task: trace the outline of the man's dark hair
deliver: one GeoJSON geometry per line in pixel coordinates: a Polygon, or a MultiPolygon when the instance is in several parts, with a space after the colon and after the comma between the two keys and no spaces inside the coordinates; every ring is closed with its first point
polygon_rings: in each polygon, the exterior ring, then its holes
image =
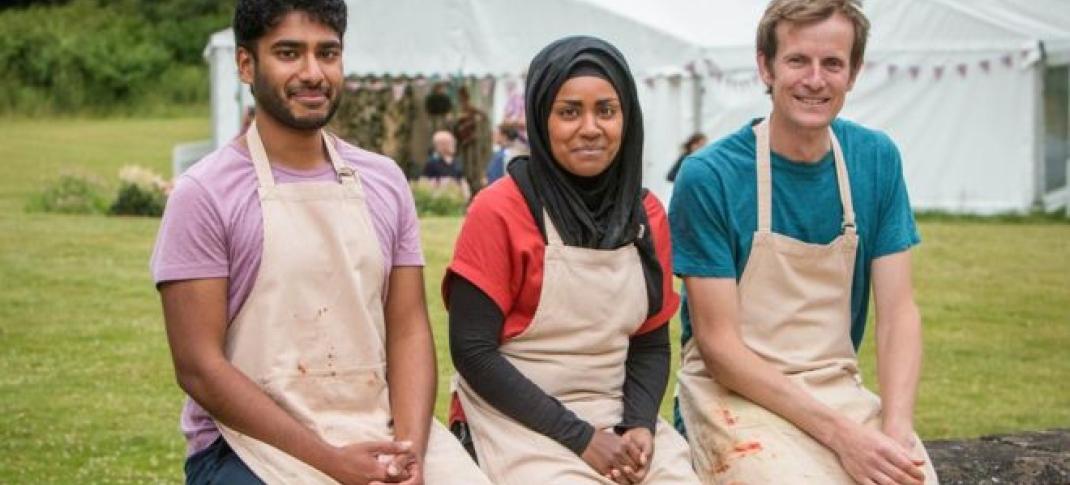
{"type": "Polygon", "coordinates": [[[329,27],[337,33],[340,40],[344,37],[347,24],[347,8],[344,0],[237,0],[233,22],[233,29],[237,46],[245,48],[256,58],[256,43],[262,36],[281,22],[283,17],[293,11],[300,11],[305,13],[313,20],[329,27]]]}

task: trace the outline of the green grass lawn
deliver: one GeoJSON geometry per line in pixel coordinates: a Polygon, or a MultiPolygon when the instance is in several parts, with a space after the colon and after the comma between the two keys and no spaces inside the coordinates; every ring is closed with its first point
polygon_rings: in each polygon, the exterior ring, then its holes
{"type": "MultiPolygon", "coordinates": [[[[87,482],[180,482],[184,443],[176,428],[182,396],[174,382],[157,296],[152,286],[147,264],[158,221],[154,219],[55,215],[24,212],[27,199],[62,170],[71,169],[93,173],[114,181],[119,167],[133,162],[167,173],[172,144],[207,137],[208,123],[205,119],[0,121],[0,310],[0,456],[0,483],[87,482]]],[[[925,243],[916,251],[915,281],[926,327],[926,361],[917,410],[918,431],[925,438],[964,437],[996,432],[1070,426],[1070,228],[1070,224],[1022,224],[939,221],[920,225],[925,243]]],[[[423,220],[428,298],[438,349],[440,376],[438,415],[443,416],[450,369],[439,283],[461,220],[442,218],[423,220]]],[[[871,340],[862,349],[867,381],[874,384],[871,340]]]]}

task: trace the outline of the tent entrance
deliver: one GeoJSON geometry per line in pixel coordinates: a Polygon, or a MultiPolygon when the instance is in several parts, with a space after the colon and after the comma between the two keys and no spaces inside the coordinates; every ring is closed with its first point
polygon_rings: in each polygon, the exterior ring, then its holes
{"type": "Polygon", "coordinates": [[[1045,129],[1044,156],[1045,160],[1044,175],[1044,188],[1045,194],[1067,188],[1067,167],[1070,162],[1070,92],[1070,65],[1057,65],[1046,67],[1043,92],[1044,102],[1044,121],[1045,129]]]}

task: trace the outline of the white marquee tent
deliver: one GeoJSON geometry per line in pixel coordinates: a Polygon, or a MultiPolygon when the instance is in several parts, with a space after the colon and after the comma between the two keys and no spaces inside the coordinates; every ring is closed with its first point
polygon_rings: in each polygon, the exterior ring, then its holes
{"type": "MultiPolygon", "coordinates": [[[[1066,202],[1068,139],[1070,40],[1070,0],[867,0],[864,7],[873,25],[865,67],[842,115],[887,132],[900,144],[911,199],[916,208],[979,213],[1025,211],[1044,203],[1049,208],[1066,202]]],[[[667,201],[672,187],[663,178],[688,134],[698,130],[716,138],[735,130],[751,117],[763,116],[770,107],[754,65],[754,30],[766,2],[762,0],[547,0],[536,2],[497,0],[348,0],[350,12],[345,59],[348,74],[492,75],[501,80],[518,79],[535,53],[550,41],[568,34],[591,34],[607,39],[625,52],[637,79],[646,125],[646,184],[667,201]]],[[[216,144],[237,134],[242,102],[249,102],[234,73],[233,37],[229,30],[215,34],[204,52],[212,67],[214,137],[216,144]]],[[[498,82],[495,102],[503,103],[505,82],[498,82]]]]}

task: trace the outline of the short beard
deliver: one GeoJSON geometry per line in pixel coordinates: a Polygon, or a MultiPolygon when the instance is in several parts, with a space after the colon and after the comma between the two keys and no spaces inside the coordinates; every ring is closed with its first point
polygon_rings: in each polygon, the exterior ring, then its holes
{"type": "Polygon", "coordinates": [[[297,130],[307,131],[318,130],[326,126],[333,117],[340,105],[342,90],[330,90],[329,110],[323,117],[305,118],[298,118],[287,106],[285,100],[281,99],[278,94],[257,69],[254,73],[254,83],[252,90],[258,108],[262,108],[271,116],[287,127],[297,130]]]}

